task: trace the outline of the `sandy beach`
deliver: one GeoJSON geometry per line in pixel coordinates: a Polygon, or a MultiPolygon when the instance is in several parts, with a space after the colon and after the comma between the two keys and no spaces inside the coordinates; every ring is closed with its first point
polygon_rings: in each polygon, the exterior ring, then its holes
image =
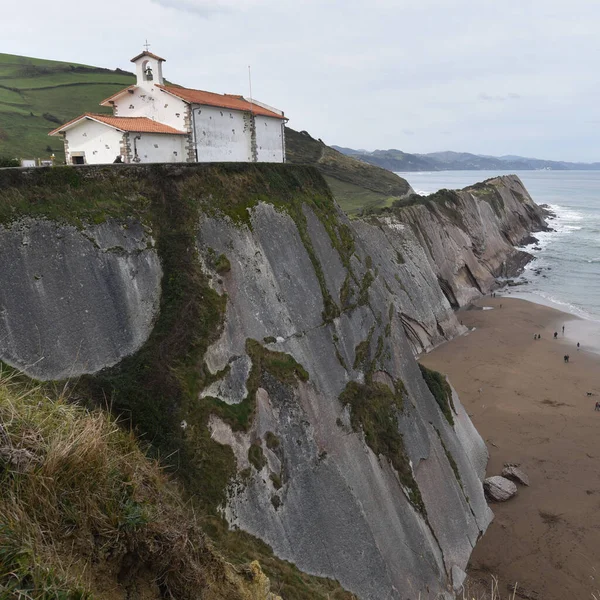
{"type": "Polygon", "coordinates": [[[600,355],[592,351],[593,339],[587,336],[578,352],[576,348],[577,337],[589,332],[588,324],[569,314],[523,300],[503,297],[487,297],[477,303],[477,307],[492,306],[494,310],[464,310],[458,315],[465,325],[475,329],[466,335],[443,345],[420,359],[425,365],[447,374],[489,449],[488,476],[500,474],[504,463],[519,463],[532,480],[529,488],[520,486],[517,496],[505,504],[492,504],[495,519],[473,553],[470,568],[471,578],[489,580],[489,573],[498,576],[503,599],[509,584],[518,582],[517,597],[535,600],[600,599],[600,411],[594,411],[595,402],[600,400],[600,355]],[[570,354],[570,363],[564,364],[564,354],[570,354]],[[533,340],[536,333],[541,334],[542,340],[533,340]],[[554,330],[560,334],[558,340],[553,339],[554,330]]]}

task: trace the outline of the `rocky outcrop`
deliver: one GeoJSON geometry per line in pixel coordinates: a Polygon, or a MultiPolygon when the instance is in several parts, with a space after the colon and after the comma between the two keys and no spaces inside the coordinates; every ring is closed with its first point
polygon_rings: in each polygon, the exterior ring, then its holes
{"type": "Polygon", "coordinates": [[[502,198],[502,207],[472,191],[460,192],[454,206],[436,201],[350,222],[335,204],[321,176],[312,168],[277,165],[224,165],[116,166],[0,173],[0,242],[3,334],[0,357],[36,379],[56,379],[87,372],[84,391],[126,417],[166,456],[174,458],[182,477],[201,505],[220,512],[230,525],[267,542],[277,555],[311,574],[333,578],[364,599],[450,598],[452,586],[459,586],[473,547],[492,518],[481,488],[488,452],[453,391],[433,396],[413,355],[464,332],[451,308],[484,291],[514,251],[511,245],[535,221],[536,207],[521,195],[517,179],[491,184],[502,198]]]}
{"type": "Polygon", "coordinates": [[[453,308],[461,307],[497,286],[496,279],[516,276],[531,259],[530,255],[515,248],[533,232],[547,229],[543,210],[535,204],[518,177],[513,175],[495,178],[460,191],[443,190],[427,197],[412,197],[413,205],[401,205],[394,213],[396,218],[410,226],[423,249],[443,291],[453,308]]]}
{"type": "Polygon", "coordinates": [[[2,360],[40,380],[58,380],[95,372],[116,363],[139,348],[150,334],[158,307],[160,295],[161,265],[151,237],[137,221],[128,218],[119,222],[112,220],[82,228],[41,219],[26,218],[0,227],[0,356],[2,360]]]}
{"type": "Polygon", "coordinates": [[[501,476],[493,476],[485,479],[483,486],[486,494],[492,501],[499,502],[503,502],[512,498],[517,492],[517,487],[512,481],[501,476]]]}
{"type": "Polygon", "coordinates": [[[526,486],[530,486],[530,481],[528,475],[521,469],[515,465],[506,465],[501,472],[501,476],[526,486]]]}
{"type": "MultiPolygon", "coordinates": [[[[233,448],[239,472],[251,471],[243,486],[235,487],[224,510],[229,523],[267,541],[278,555],[310,573],[332,577],[362,598],[405,598],[428,588],[444,594],[442,582],[454,566],[464,569],[474,544],[491,517],[482,495],[479,473],[472,467],[487,457],[484,444],[473,429],[457,399],[455,406],[457,423],[452,427],[441,413],[419,373],[404,331],[403,313],[429,324],[435,335],[436,317],[452,332],[459,330],[450,312],[433,308],[444,304],[442,294],[426,282],[427,272],[421,274],[413,267],[422,257],[400,264],[396,253],[414,251],[403,247],[404,236],[394,236],[394,225],[387,232],[376,224],[357,224],[353,254],[343,257],[312,207],[303,205],[307,237],[303,239],[292,216],[262,202],[252,209],[248,224],[235,223],[222,216],[202,218],[197,244],[208,268],[212,254],[226,254],[231,270],[212,281],[228,297],[223,334],[207,351],[206,362],[212,373],[226,372],[221,390],[241,390],[248,379],[247,339],[268,340],[267,349],[289,355],[307,371],[307,380],[285,385],[269,374],[262,376],[256,395],[256,416],[245,433],[216,416],[211,417],[212,438],[233,448]],[[374,453],[361,430],[353,426],[351,410],[338,400],[351,381],[358,382],[367,395],[371,379],[391,391],[403,390],[403,410],[397,416],[411,473],[408,478],[424,503],[411,501],[412,494],[385,455],[374,453]],[[313,267],[307,244],[322,266],[327,290],[341,312],[328,320],[318,274],[313,267]],[[265,459],[256,465],[248,458],[258,444],[265,459]],[[268,446],[268,434],[278,439],[276,450],[268,446]],[[428,297],[428,303],[419,307],[418,294],[428,297]],[[449,486],[443,494],[438,493],[440,480],[449,486]],[[456,472],[446,454],[454,457],[456,472]],[[462,444],[462,435],[472,443],[462,444]]],[[[241,403],[241,394],[219,396],[222,402],[241,403]]],[[[336,213],[339,226],[347,225],[344,215],[336,213]]]]}

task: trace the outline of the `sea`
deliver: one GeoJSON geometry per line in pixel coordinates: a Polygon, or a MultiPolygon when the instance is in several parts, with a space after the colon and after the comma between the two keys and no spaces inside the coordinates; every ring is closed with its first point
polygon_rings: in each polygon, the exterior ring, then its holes
{"type": "Polygon", "coordinates": [[[535,233],[539,243],[522,248],[536,257],[527,267],[522,277],[523,285],[508,289],[513,297],[519,297],[550,306],[588,320],[590,333],[592,328],[600,333],[600,171],[541,171],[453,171],[397,173],[409,182],[418,194],[429,194],[441,189],[459,189],[495,176],[512,173],[518,175],[537,204],[547,204],[556,217],[547,222],[556,231],[535,233]]]}

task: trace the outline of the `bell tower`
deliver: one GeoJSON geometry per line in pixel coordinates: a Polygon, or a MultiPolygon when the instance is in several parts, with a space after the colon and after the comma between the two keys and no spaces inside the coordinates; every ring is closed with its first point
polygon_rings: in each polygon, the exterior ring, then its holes
{"type": "Polygon", "coordinates": [[[166,60],[148,51],[149,44],[146,41],[145,49],[142,53],[131,59],[131,62],[136,65],[136,72],[137,80],[136,85],[139,87],[148,88],[155,84],[164,85],[164,81],[162,71],[162,64],[166,60]]]}

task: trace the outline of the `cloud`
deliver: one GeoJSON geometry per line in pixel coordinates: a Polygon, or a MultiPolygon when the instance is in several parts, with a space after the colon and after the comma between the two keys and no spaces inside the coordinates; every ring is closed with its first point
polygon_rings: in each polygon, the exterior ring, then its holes
{"type": "Polygon", "coordinates": [[[481,100],[485,102],[503,102],[507,101],[520,99],[522,97],[518,94],[514,93],[509,93],[505,96],[501,95],[492,95],[485,93],[480,93],[478,97],[481,100]]]}
{"type": "Polygon", "coordinates": [[[209,18],[215,15],[231,12],[231,7],[223,3],[198,0],[151,0],[152,3],[167,8],[187,13],[191,13],[204,18],[209,18]]]}
{"type": "Polygon", "coordinates": [[[178,11],[194,14],[204,18],[209,18],[215,15],[250,11],[265,6],[274,4],[273,0],[149,0],[154,4],[178,11]]]}

